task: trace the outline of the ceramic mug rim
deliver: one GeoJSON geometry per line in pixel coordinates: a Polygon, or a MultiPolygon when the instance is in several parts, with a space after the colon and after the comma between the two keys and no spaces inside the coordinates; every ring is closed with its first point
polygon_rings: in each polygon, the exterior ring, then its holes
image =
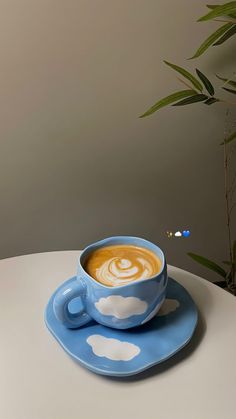
{"type": "MultiPolygon", "coordinates": [[[[134,284],[134,280],[126,284],[113,287],[108,286],[103,284],[96,280],[84,269],[83,264],[84,261],[82,259],[86,257],[91,252],[96,249],[104,246],[111,241],[116,240],[124,240],[125,245],[125,240],[129,239],[130,240],[143,242],[150,246],[151,244],[152,250],[159,259],[161,259],[162,268],[158,273],[148,278],[135,281],[135,284],[140,284],[152,280],[156,280],[163,272],[165,268],[166,264],[166,259],[164,254],[160,247],[148,240],[140,237],[134,236],[111,236],[97,241],[85,247],[81,253],[78,260],[79,264],[79,267],[82,271],[85,276],[89,278],[93,283],[102,287],[109,290],[114,289],[118,289],[126,287],[133,286],[134,284]],[[158,253],[154,251],[157,249],[158,253]]],[[[133,245],[130,243],[126,244],[129,245],[133,245]]],[[[146,247],[149,249],[150,251],[150,247],[146,247]]]]}

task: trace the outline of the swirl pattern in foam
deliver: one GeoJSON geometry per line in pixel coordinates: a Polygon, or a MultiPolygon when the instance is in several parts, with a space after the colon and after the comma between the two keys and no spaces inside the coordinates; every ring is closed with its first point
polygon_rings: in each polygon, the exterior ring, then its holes
{"type": "Polygon", "coordinates": [[[151,277],[159,272],[161,267],[161,262],[157,256],[153,252],[148,249],[131,245],[115,245],[111,246],[108,246],[98,249],[91,254],[86,262],[85,269],[92,277],[101,283],[108,286],[118,286],[141,279],[146,279],[151,277]]]}

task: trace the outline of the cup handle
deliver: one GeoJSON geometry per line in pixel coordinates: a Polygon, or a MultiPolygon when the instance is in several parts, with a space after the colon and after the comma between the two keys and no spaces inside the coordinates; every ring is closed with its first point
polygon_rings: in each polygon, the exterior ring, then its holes
{"type": "Polygon", "coordinates": [[[54,298],[53,303],[53,307],[54,313],[56,317],[62,324],[68,328],[79,328],[87,323],[93,319],[86,313],[83,299],[84,300],[86,292],[86,285],[79,280],[75,280],[75,281],[68,284],[58,290],[54,298]],[[83,306],[82,310],[75,314],[70,312],[68,306],[71,300],[78,297],[80,298],[83,306]]]}

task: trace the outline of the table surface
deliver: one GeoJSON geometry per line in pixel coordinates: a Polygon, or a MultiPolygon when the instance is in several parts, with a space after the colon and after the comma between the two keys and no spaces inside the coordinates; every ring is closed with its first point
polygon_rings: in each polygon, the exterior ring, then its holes
{"type": "Polygon", "coordinates": [[[136,376],[121,379],[98,376],[75,363],[64,351],[49,332],[44,323],[44,310],[50,296],[58,285],[75,274],[79,251],[63,251],[29,255],[0,260],[0,329],[1,333],[0,356],[0,419],[68,419],[117,418],[180,419],[232,419],[236,417],[235,393],[236,377],[236,298],[216,286],[192,274],[168,265],[168,274],[182,284],[191,294],[199,309],[199,322],[194,336],[189,345],[171,359],[136,376]]]}

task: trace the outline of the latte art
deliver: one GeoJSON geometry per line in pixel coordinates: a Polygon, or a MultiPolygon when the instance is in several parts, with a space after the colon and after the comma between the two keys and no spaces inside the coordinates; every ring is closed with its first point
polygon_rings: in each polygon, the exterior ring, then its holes
{"type": "Polygon", "coordinates": [[[127,282],[139,279],[144,279],[152,276],[152,272],[153,272],[151,264],[146,260],[142,258],[138,258],[133,262],[130,260],[124,258],[120,259],[115,257],[103,263],[101,267],[96,269],[96,276],[99,281],[102,282],[106,281],[110,285],[121,285],[127,282]]]}
{"type": "Polygon", "coordinates": [[[112,286],[119,286],[136,280],[149,278],[160,271],[161,263],[154,253],[146,249],[135,246],[123,245],[118,245],[116,246],[109,246],[99,249],[92,253],[87,262],[86,267],[87,272],[94,278],[105,285],[112,286]]]}

